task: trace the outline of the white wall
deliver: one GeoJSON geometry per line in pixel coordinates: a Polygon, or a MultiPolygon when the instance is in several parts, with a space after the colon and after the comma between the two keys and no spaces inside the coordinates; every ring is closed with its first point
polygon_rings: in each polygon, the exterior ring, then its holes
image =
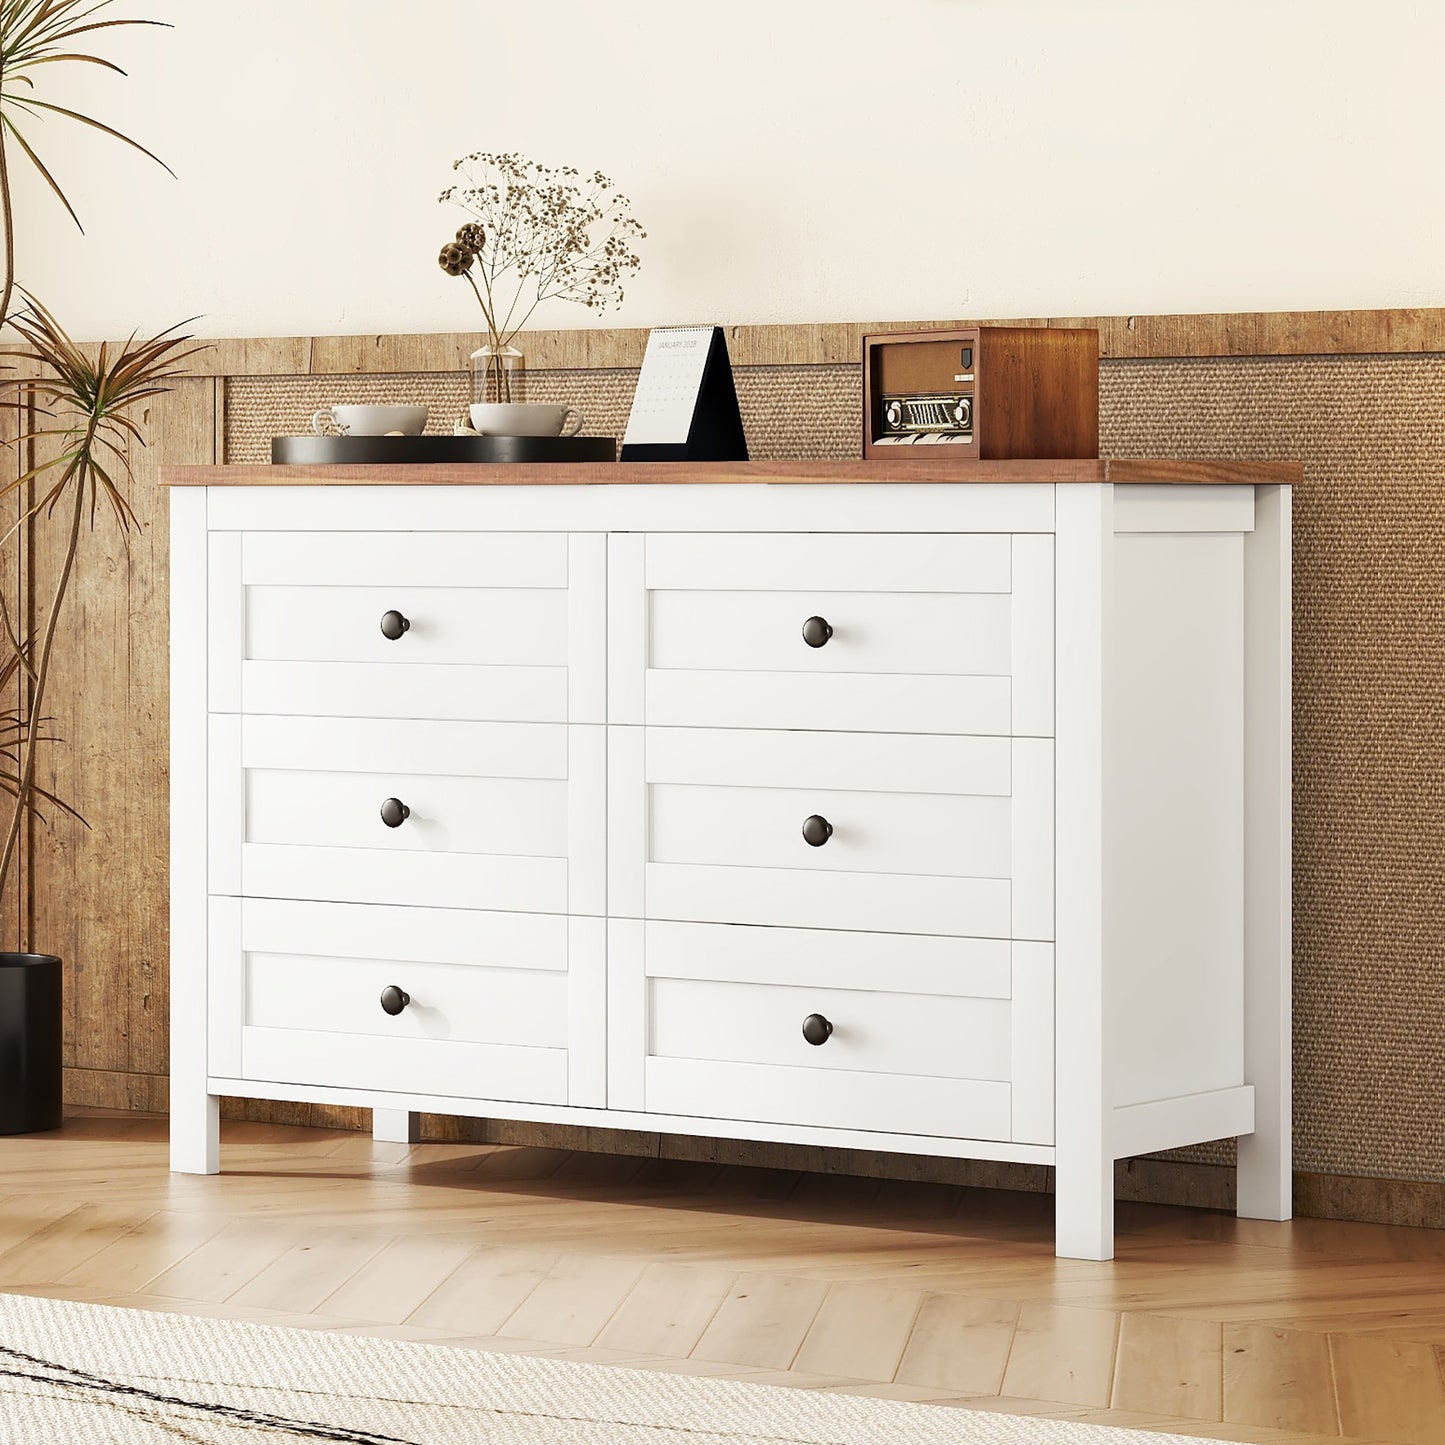
{"type": "Polygon", "coordinates": [[[1363,7],[1334,0],[630,0],[428,0],[121,0],[114,12],[168,19],[174,31],[104,32],[94,40],[132,72],[124,81],[89,67],[52,68],[58,94],[143,139],[172,163],[179,180],[60,119],[42,126],[38,140],[88,225],[83,239],[32,179],[20,180],[19,273],[84,337],[157,327],[197,312],[206,335],[471,330],[477,322],[471,291],[436,268],[435,252],[463,217],[435,203],[456,156],[475,149],[520,149],[541,160],[611,172],[649,231],[642,272],[619,313],[555,306],[538,324],[587,325],[1369,307],[1445,304],[1444,5],[1381,0],[1363,7]]]}

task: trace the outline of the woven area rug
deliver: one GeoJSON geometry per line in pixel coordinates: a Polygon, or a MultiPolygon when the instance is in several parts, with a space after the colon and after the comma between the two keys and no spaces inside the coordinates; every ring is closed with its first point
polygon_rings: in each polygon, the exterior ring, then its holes
{"type": "Polygon", "coordinates": [[[353,1445],[497,1445],[868,1445],[1163,1445],[1185,1437],[704,1379],[619,1368],[6,1295],[0,1297],[0,1440],[9,1445],[227,1445],[237,1442],[349,1442],[353,1445]]]}

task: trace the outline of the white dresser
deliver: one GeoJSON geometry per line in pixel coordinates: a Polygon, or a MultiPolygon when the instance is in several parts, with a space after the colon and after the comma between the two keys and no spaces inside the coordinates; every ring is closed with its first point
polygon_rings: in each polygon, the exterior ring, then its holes
{"type": "Polygon", "coordinates": [[[172,1136],[173,1169],[216,1172],[219,1095],[370,1105],[380,1137],[413,1138],[418,1111],[576,1123],[1056,1165],[1058,1253],[1110,1257],[1115,1159],[1239,1135],[1239,1212],[1276,1220],[1290,1214],[1290,497],[1296,466],[1149,462],[943,463],[682,466],[172,469],[172,1136]]]}

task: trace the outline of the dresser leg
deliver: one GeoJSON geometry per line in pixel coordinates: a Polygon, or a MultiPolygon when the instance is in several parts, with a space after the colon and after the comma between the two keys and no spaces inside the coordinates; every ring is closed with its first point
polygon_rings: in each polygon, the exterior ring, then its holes
{"type": "Polygon", "coordinates": [[[1065,1258],[1108,1260],[1114,1256],[1114,1173],[1112,1159],[1079,1157],[1077,1151],[1075,1159],[1057,1164],[1055,1186],[1056,1210],[1056,1255],[1065,1258]]]}
{"type": "Polygon", "coordinates": [[[377,1142],[414,1144],[420,1141],[420,1113],[398,1109],[379,1109],[373,1109],[373,1139],[377,1142]]]}
{"type": "Polygon", "coordinates": [[[1292,1218],[1292,1181],[1290,1148],[1286,1140],[1282,1144],[1277,1130],[1272,1130],[1273,1138],[1258,1133],[1240,1137],[1237,1173],[1237,1215],[1242,1218],[1282,1221],[1292,1218]]]}
{"type": "Polygon", "coordinates": [[[173,1083],[170,1111],[170,1168],[172,1172],[195,1174],[214,1174],[219,1172],[219,1097],[208,1093],[193,1093],[176,1088],[173,1083]]]}

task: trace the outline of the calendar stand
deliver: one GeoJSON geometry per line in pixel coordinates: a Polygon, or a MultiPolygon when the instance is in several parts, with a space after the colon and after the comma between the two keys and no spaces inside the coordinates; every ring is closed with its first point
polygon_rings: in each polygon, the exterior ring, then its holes
{"type": "Polygon", "coordinates": [[[651,331],[621,452],[621,461],[747,461],[749,456],[725,339],[721,326],[655,328],[651,331]]]}

